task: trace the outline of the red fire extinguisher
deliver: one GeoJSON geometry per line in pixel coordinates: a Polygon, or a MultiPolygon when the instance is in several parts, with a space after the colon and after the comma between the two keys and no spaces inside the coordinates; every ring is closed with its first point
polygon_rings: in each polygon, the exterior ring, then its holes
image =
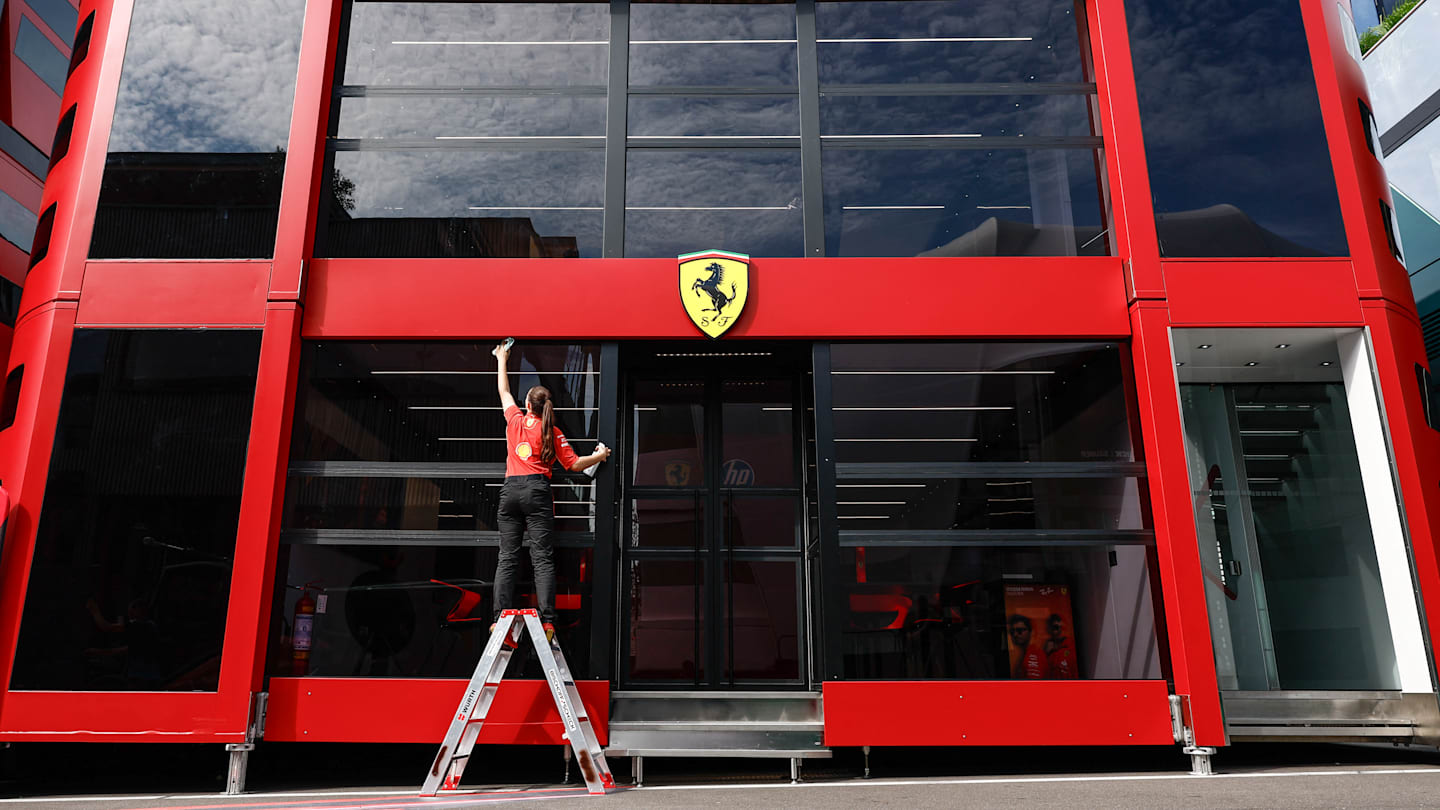
{"type": "Polygon", "coordinates": [[[312,588],[319,589],[321,583],[307,582],[303,587],[301,596],[295,604],[292,627],[292,675],[303,676],[308,674],[313,634],[313,625],[317,603],[310,593],[312,588]]]}

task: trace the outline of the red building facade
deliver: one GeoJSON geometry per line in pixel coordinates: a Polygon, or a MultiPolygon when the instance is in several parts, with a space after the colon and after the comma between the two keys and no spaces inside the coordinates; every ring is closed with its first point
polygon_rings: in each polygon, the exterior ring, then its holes
{"type": "MultiPolygon", "coordinates": [[[[1326,738],[1428,739],[1436,706],[1431,646],[1440,588],[1430,508],[1440,508],[1440,444],[1426,414],[1424,348],[1406,273],[1390,246],[1388,189],[1363,116],[1365,85],[1335,3],[1276,3],[1313,78],[1311,141],[1334,180],[1331,193],[1296,184],[1290,206],[1220,206],[1176,192],[1177,162],[1145,52],[1167,34],[1140,3],[1041,4],[1008,29],[944,28],[948,3],[628,4],[377,4],[314,0],[292,7],[294,92],[275,143],[167,148],[146,133],[193,107],[139,108],[142,32],[163,29],[162,2],[83,3],[84,48],[65,87],[69,145],[53,157],[8,370],[15,419],[0,435],[0,475],[13,500],[0,565],[0,739],[247,742],[257,694],[269,695],[263,740],[437,741],[475,655],[493,558],[493,458],[488,345],[516,336],[519,383],[561,390],[567,434],[616,446],[615,463],[558,487],[562,637],[601,719],[629,695],[690,691],[823,693],[823,745],[1219,744],[1304,734],[1294,716],[1331,720],[1326,738]],[[675,255],[709,247],[751,253],[748,299],[733,329],[707,342],[677,297],[675,255]],[[753,57],[703,60],[693,74],[645,51],[724,43],[753,57]],[[298,656],[290,620],[303,598],[322,598],[315,647],[298,656]],[[1057,109],[969,130],[959,123],[1012,101],[1057,109]],[[902,219],[973,195],[952,231],[902,219]],[[524,197],[488,191],[469,161],[498,165],[524,197]],[[887,81],[866,71],[913,57],[935,74],[887,81]],[[1284,211],[1329,208],[1334,226],[1286,228],[1284,211]],[[435,213],[450,174],[467,188],[455,212],[435,213]],[[730,194],[757,176],[774,186],[764,204],[730,194]],[[340,706],[406,706],[377,723],[340,706]],[[924,160],[949,172],[977,179],[955,195],[924,160]],[[1021,52],[969,61],[958,49],[993,45],[1021,52]],[[560,44],[564,57],[527,63],[515,56],[560,44]],[[866,179],[904,170],[917,178],[893,187],[866,179]],[[758,70],[777,45],[782,81],[758,70]],[[1328,617],[1308,588],[1354,618],[1328,617]],[[472,616],[455,592],[481,597],[472,616]],[[665,103],[694,114],[667,121],[665,103]]],[[[534,684],[515,684],[492,742],[556,742],[534,684]]],[[[1285,195],[1282,165],[1245,163],[1255,194],[1285,195]]]]}

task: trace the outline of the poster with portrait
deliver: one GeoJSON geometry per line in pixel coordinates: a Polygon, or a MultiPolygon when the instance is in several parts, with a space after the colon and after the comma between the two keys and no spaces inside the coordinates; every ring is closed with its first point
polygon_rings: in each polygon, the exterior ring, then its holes
{"type": "Polygon", "coordinates": [[[1074,679],[1079,676],[1070,596],[1068,586],[1041,584],[1007,584],[1004,589],[1006,633],[1011,679],[1074,679]]]}

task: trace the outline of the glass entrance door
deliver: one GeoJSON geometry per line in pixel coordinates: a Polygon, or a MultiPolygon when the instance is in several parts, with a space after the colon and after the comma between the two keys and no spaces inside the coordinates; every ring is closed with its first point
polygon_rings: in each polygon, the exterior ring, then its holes
{"type": "Polygon", "coordinates": [[[626,484],[622,507],[622,630],[620,676],[626,684],[694,688],[802,685],[804,660],[802,534],[803,494],[801,377],[747,355],[693,353],[648,353],[633,359],[628,382],[628,442],[626,484]]]}
{"type": "Polygon", "coordinates": [[[1220,689],[1233,691],[1399,689],[1395,655],[1344,388],[1341,382],[1181,384],[1181,391],[1197,525],[1220,689]]]}

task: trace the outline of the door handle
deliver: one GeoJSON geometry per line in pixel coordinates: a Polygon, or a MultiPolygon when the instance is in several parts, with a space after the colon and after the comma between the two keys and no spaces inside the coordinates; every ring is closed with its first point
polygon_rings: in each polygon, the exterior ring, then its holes
{"type": "Polygon", "coordinates": [[[1227,563],[1230,575],[1235,576],[1241,575],[1242,571],[1240,562],[1237,560],[1232,560],[1227,563]]]}

